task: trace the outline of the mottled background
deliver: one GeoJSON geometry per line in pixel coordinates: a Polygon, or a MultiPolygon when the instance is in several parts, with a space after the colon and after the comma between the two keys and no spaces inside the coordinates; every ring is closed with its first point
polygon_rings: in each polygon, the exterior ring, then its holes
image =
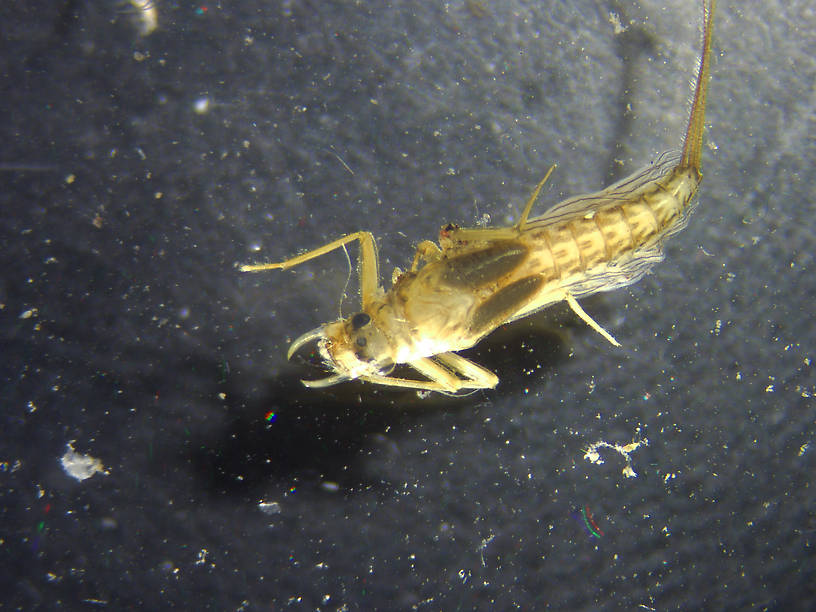
{"type": "MultiPolygon", "coordinates": [[[[341,251],[286,273],[239,274],[236,263],[280,259],[361,228],[378,236],[384,276],[409,262],[417,241],[434,237],[443,222],[510,224],[549,164],[558,163],[537,210],[570,195],[596,189],[680,143],[699,46],[700,6],[690,1],[446,2],[251,1],[192,4],[156,0],[157,29],[128,2],[73,1],[0,3],[0,259],[0,407],[0,604],[9,609],[430,609],[806,609],[814,604],[815,491],[814,262],[816,15],[811,2],[720,2],[716,22],[701,203],[688,228],[667,244],[666,260],[637,285],[584,301],[584,307],[625,345],[616,350],[561,306],[497,332],[467,355],[499,373],[499,388],[454,400],[352,384],[309,392],[297,381],[321,374],[306,359],[284,360],[290,339],[337,315],[349,267],[341,251]],[[79,482],[64,472],[60,459],[71,441],[77,452],[101,459],[108,473],[79,482]],[[637,478],[624,478],[625,457],[604,449],[600,466],[583,459],[587,446],[601,440],[620,445],[646,438],[630,456],[637,478]],[[582,517],[587,509],[601,532],[593,536],[582,517]]],[[[351,313],[356,299],[353,277],[342,308],[351,313]]]]}

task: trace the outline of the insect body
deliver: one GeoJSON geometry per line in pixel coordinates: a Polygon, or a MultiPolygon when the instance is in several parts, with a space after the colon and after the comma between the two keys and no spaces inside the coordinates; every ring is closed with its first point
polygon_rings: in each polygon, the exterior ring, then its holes
{"type": "Polygon", "coordinates": [[[529,218],[530,210],[554,166],[532,193],[517,224],[504,228],[461,228],[449,224],[440,230],[438,246],[430,241],[420,242],[409,271],[394,270],[391,288],[385,292],[379,281],[377,248],[372,233],[360,231],[280,263],[243,265],[241,271],[287,269],[358,240],[362,310],[347,318],[323,325],[297,338],[290,346],[288,357],[314,339],[332,375],[303,383],[310,387],[324,387],[355,378],[382,385],[450,393],[497,386],[496,375],[455,352],[473,346],[498,326],[528,315],[559,301],[566,301],[577,315],[617,347],[617,341],[582,309],[577,300],[594,293],[616,289],[638,281],[662,257],[662,240],[685,227],[701,178],[701,151],[715,0],[704,1],[703,47],[682,152],[665,154],[647,168],[599,192],[565,200],[538,217],[529,218]],[[396,364],[408,364],[423,378],[400,378],[390,375],[396,364]]]}

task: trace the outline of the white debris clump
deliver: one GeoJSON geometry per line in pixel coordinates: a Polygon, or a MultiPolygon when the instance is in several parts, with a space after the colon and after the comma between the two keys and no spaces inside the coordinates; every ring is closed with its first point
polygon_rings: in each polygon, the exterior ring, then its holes
{"type": "Polygon", "coordinates": [[[628,478],[636,478],[637,474],[632,467],[631,453],[641,446],[648,446],[648,440],[644,438],[626,445],[612,444],[605,441],[599,441],[589,446],[585,451],[584,458],[597,465],[605,463],[598,451],[601,448],[609,448],[619,453],[625,458],[626,464],[622,471],[623,475],[628,478]]]}
{"type": "Polygon", "coordinates": [[[67,448],[60,460],[63,468],[68,475],[80,481],[86,480],[98,472],[106,475],[110,474],[99,459],[89,455],[85,455],[75,452],[72,445],[75,441],[73,440],[67,444],[67,448]]]}

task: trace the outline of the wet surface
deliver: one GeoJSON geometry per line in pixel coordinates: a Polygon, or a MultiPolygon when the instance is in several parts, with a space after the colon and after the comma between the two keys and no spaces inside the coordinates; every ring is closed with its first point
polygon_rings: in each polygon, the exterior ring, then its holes
{"type": "MultiPolygon", "coordinates": [[[[380,8],[338,3],[242,2],[237,7],[155,5],[158,28],[145,36],[146,17],[124,3],[29,3],[2,8],[0,202],[3,435],[0,439],[0,598],[10,608],[365,609],[614,609],[806,609],[814,597],[814,423],[813,230],[814,17],[807,2],[750,7],[721,1],[717,14],[700,205],[685,230],[667,242],[666,260],[634,286],[581,302],[624,346],[615,350],[561,305],[495,333],[465,355],[499,374],[498,389],[457,399],[349,384],[310,392],[298,380],[323,374],[308,354],[286,363],[286,345],[301,333],[337,316],[349,268],[341,252],[286,272],[240,275],[237,263],[281,259],[361,228],[377,236],[384,278],[410,262],[416,242],[435,237],[442,224],[511,223],[550,164],[560,164],[541,195],[539,207],[604,186],[619,166],[624,175],[680,143],[699,43],[700,12],[684,2],[626,4],[396,3],[380,8]],[[60,463],[69,442],[77,455],[98,460],[105,470],[78,481],[60,463]],[[596,445],[601,463],[586,460],[587,449],[601,441],[624,448],[647,438],[627,456],[596,445]]],[[[342,312],[356,309],[353,276],[342,312]]]]}

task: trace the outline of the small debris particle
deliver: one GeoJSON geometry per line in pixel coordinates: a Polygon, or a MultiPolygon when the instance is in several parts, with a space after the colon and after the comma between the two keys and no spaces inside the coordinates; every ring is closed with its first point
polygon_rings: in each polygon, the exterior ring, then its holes
{"type": "Polygon", "coordinates": [[[66,473],[70,476],[80,481],[86,480],[98,472],[108,475],[108,473],[100,460],[89,455],[84,455],[75,452],[71,441],[66,445],[67,449],[60,461],[66,473]]]}
{"type": "Polygon", "coordinates": [[[275,501],[271,501],[261,500],[258,505],[259,509],[265,514],[269,515],[280,514],[282,510],[279,502],[275,501]]]}
{"type": "Polygon", "coordinates": [[[613,444],[603,441],[599,441],[589,446],[585,451],[584,458],[594,464],[599,465],[605,463],[597,449],[606,448],[616,451],[624,457],[626,464],[622,470],[622,474],[628,478],[636,478],[637,474],[632,467],[631,454],[641,446],[648,446],[648,440],[643,438],[625,445],[613,444]]]}

